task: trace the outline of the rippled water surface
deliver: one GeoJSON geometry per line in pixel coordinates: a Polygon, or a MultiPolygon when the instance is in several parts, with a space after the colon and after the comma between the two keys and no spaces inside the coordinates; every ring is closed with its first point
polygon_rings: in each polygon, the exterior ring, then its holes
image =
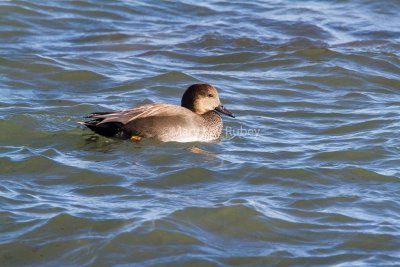
{"type": "Polygon", "coordinates": [[[400,1],[207,1],[202,3],[195,1],[41,1],[13,0],[0,3],[0,266],[9,266],[266,266],[400,266],[400,94],[400,1]],[[224,117],[225,129],[222,137],[215,143],[166,143],[122,141],[100,137],[75,123],[92,111],[121,109],[151,102],[178,103],[186,86],[199,82],[211,83],[219,89],[222,102],[237,115],[236,119],[224,117]]]}

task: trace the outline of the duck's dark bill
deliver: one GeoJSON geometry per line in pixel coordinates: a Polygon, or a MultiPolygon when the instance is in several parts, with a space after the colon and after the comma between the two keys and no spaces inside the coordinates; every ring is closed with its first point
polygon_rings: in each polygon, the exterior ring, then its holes
{"type": "Polygon", "coordinates": [[[233,113],[226,109],[224,106],[220,105],[216,108],[215,109],[215,110],[221,113],[229,116],[234,118],[235,117],[233,113]]]}

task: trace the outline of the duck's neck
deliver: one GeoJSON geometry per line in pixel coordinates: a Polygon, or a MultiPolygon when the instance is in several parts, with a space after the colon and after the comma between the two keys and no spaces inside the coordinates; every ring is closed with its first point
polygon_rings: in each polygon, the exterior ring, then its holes
{"type": "Polygon", "coordinates": [[[205,113],[200,115],[201,116],[206,120],[211,121],[222,121],[221,116],[218,114],[219,113],[213,110],[212,110],[210,111],[209,111],[205,113]]]}
{"type": "Polygon", "coordinates": [[[204,120],[207,125],[213,125],[217,126],[217,125],[222,127],[222,120],[220,115],[216,111],[212,110],[200,115],[204,120]]]}
{"type": "Polygon", "coordinates": [[[211,135],[217,138],[219,137],[221,133],[223,128],[223,124],[221,116],[215,111],[210,111],[200,115],[204,120],[204,127],[207,129],[208,135],[211,135]]]}

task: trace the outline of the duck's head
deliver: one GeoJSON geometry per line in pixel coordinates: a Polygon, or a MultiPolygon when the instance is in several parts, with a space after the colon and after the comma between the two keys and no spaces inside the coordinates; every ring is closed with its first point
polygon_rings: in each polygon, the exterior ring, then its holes
{"type": "Polygon", "coordinates": [[[185,107],[191,110],[197,114],[204,114],[210,111],[214,110],[229,116],[234,117],[233,113],[226,109],[221,103],[216,88],[211,85],[207,84],[193,84],[186,90],[182,97],[181,104],[182,107],[185,107]]]}

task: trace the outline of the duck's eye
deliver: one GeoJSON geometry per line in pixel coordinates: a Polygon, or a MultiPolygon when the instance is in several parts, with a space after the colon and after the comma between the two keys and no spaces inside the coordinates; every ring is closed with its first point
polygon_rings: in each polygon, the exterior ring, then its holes
{"type": "Polygon", "coordinates": [[[208,97],[213,97],[213,94],[208,94],[208,97]]]}

